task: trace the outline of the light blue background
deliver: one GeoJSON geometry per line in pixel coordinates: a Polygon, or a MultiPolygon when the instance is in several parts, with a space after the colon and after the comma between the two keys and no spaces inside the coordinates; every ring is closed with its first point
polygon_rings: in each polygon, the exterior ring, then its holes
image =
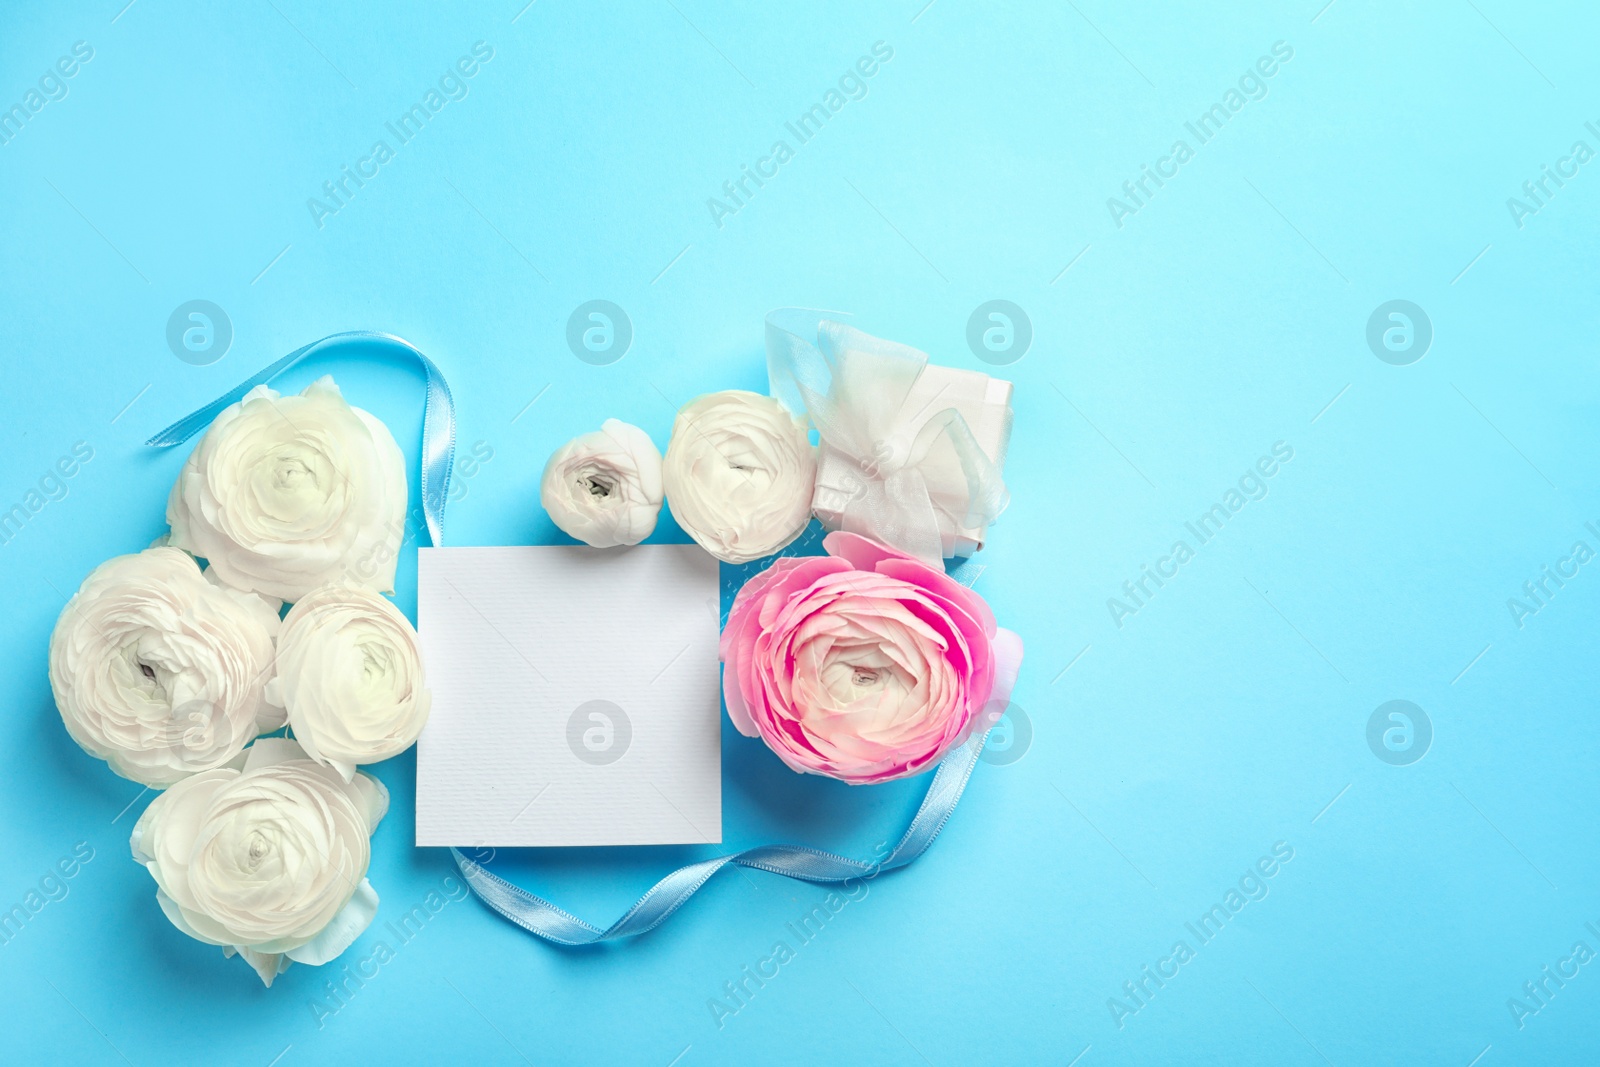
{"type": "MultiPolygon", "coordinates": [[[[0,953],[7,1061],[105,1063],[888,1063],[1552,1064],[1590,1062],[1600,1033],[1600,963],[1590,963],[1519,1030],[1506,1001],[1600,926],[1595,642],[1600,562],[1590,563],[1519,629],[1506,602],[1599,524],[1595,294],[1600,162],[1591,162],[1519,229],[1505,203],[1600,121],[1592,8],[1495,0],[985,4],[964,0],[724,5],[698,0],[596,6],[556,0],[337,10],[304,0],[104,3],[9,4],[0,22],[0,105],[10,106],[80,39],[95,55],[0,153],[0,281],[7,402],[0,426],[0,511],[19,501],[78,440],[95,456],[1,551],[0,904],[9,908],[80,841],[96,856],[0,953]],[[94,565],[162,533],[164,498],[185,449],[154,455],[143,438],[296,346],[339,329],[384,328],[419,344],[451,377],[464,442],[494,449],[448,516],[454,545],[557,540],[536,499],[541,465],[556,444],[615,415],[667,440],[675,405],[714,388],[763,388],[762,313],[789,304],[851,310],[858,325],[973,369],[966,317],[992,297],[1022,305],[1036,338],[1006,374],[1016,382],[1011,509],[993,530],[980,590],[1029,647],[1017,698],[1035,733],[1020,762],[981,766],[941,841],[912,868],[875,882],[720,1030],[706,1004],[825,894],[764,873],[723,873],[663,929],[628,944],[565,952],[523,935],[472,900],[451,904],[320,1029],[310,1005],[332,973],[296,966],[272,987],[167,924],[125,842],[148,797],[78,751],[62,730],[46,682],[46,639],[64,598],[94,565]],[[1294,460],[1121,629],[1105,605],[1279,440],[1294,460]],[[742,210],[715,226],[707,202],[880,39],[895,56],[742,210]],[[495,57],[320,230],[305,205],[480,39],[495,57]],[[1279,841],[1295,852],[1254,901],[1120,1029],[1108,1004],[1279,841]],[[579,362],[563,341],[571,309],[598,297],[625,307],[637,334],[624,360],[603,368],[579,362]],[[225,307],[236,333],[226,358],[202,368],[177,360],[163,338],[169,313],[196,297],[225,307]],[[1392,367],[1366,347],[1368,314],[1396,297],[1425,308],[1436,336],[1421,362],[1392,367]],[[1367,717],[1389,699],[1416,701],[1435,729],[1421,762],[1391,767],[1367,748],[1367,717]],[[1279,40],[1294,55],[1206,146],[1183,130],[1279,40]],[[1181,136],[1197,154],[1119,229],[1105,203],[1181,136]]],[[[901,831],[925,783],[861,789],[791,775],[758,745],[725,731],[726,846],[785,840],[866,854],[901,831]]],[[[711,848],[502,853],[496,869],[605,924],[666,870],[711,848]]],[[[451,871],[445,852],[411,848],[414,756],[378,767],[395,801],[374,842],[380,919],[345,959],[358,959],[451,871]]],[[[329,371],[416,456],[421,384],[396,367],[326,360],[286,378],[289,389],[329,371]]],[[[401,558],[400,604],[414,608],[415,540],[401,558]]]]}

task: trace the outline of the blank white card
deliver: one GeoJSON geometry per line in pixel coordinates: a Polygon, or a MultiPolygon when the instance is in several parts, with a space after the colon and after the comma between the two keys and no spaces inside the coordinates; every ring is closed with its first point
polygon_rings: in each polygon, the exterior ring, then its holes
{"type": "Polygon", "coordinates": [[[419,548],[418,627],[433,707],[417,748],[417,846],[576,846],[721,842],[718,562],[696,545],[644,545],[602,550],[578,546],[419,548]]]}

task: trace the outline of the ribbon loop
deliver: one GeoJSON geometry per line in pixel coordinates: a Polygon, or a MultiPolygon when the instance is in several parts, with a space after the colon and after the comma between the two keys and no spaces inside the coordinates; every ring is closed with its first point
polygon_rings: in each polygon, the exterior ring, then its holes
{"type": "Polygon", "coordinates": [[[790,308],[772,312],[767,316],[766,335],[770,392],[793,411],[807,413],[820,434],[818,510],[829,526],[862,533],[893,545],[936,565],[953,551],[956,531],[980,529],[999,516],[1009,501],[997,461],[985,453],[960,410],[952,405],[929,412],[941,398],[944,389],[919,406],[912,403],[929,362],[926,352],[878,338],[809,310],[790,308]],[[824,502],[841,492],[843,501],[824,502]]]}
{"type": "Polygon", "coordinates": [[[448,385],[440,369],[414,345],[392,334],[361,330],[333,334],[291,352],[208,404],[178,420],[146,441],[146,446],[164,448],[178,445],[209,426],[221,411],[242,399],[251,389],[264,384],[313,355],[331,348],[358,343],[398,349],[416,360],[425,372],[427,387],[422,433],[420,484],[424,514],[432,545],[443,545],[443,523],[455,448],[455,421],[453,401],[448,385]]]}

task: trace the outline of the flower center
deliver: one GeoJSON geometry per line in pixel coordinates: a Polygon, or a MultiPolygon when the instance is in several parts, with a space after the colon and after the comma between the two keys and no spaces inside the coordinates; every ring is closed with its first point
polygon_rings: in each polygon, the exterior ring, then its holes
{"type": "Polygon", "coordinates": [[[132,643],[121,650],[121,657],[125,662],[127,670],[139,672],[130,676],[130,683],[144,698],[158,705],[163,705],[169,702],[167,688],[159,665],[146,662],[141,656],[141,651],[138,643],[132,643]]]}
{"type": "Polygon", "coordinates": [[[360,647],[362,655],[362,672],[365,680],[371,682],[375,677],[382,678],[393,672],[394,652],[389,646],[374,642],[363,642],[360,647]]]}
{"type": "Polygon", "coordinates": [[[309,491],[317,491],[320,487],[314,462],[300,450],[283,451],[272,458],[272,474],[269,479],[273,490],[291,499],[309,491]]]}
{"type": "Polygon", "coordinates": [[[857,666],[852,668],[852,682],[859,687],[875,686],[880,681],[880,674],[877,669],[857,666]]]}
{"type": "Polygon", "coordinates": [[[314,482],[315,476],[310,467],[300,457],[293,455],[282,455],[277,458],[273,474],[274,487],[291,492],[297,491],[303,481],[310,480],[314,482]]]}
{"type": "Polygon", "coordinates": [[[609,498],[615,490],[616,482],[596,473],[579,478],[579,485],[592,496],[599,499],[609,498]]]}
{"type": "Polygon", "coordinates": [[[248,865],[251,870],[255,870],[260,866],[261,862],[271,851],[271,846],[263,834],[258,831],[252,834],[246,851],[248,865]]]}
{"type": "Polygon", "coordinates": [[[393,702],[399,698],[406,679],[404,668],[398,663],[395,648],[380,640],[362,640],[357,649],[360,659],[360,671],[357,694],[361,700],[375,706],[393,702]]]}

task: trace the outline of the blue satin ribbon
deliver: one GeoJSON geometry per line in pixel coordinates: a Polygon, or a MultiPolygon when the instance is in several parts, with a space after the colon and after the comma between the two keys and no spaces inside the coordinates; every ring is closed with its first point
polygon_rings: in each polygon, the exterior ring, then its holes
{"type": "Polygon", "coordinates": [[[333,334],[295,350],[205,406],[178,420],[145,442],[148,446],[165,448],[180,444],[210,425],[222,410],[242,399],[251,389],[266,383],[312,355],[348,344],[399,349],[419,362],[426,376],[427,386],[421,445],[421,489],[425,519],[433,546],[443,545],[443,522],[455,447],[455,422],[452,396],[444,377],[435,364],[415,346],[395,335],[374,331],[359,330],[333,334]]]}
{"type": "Polygon", "coordinates": [[[813,883],[841,883],[852,879],[869,880],[886,871],[908,865],[929,848],[956,807],[988,737],[987,731],[948,753],[939,764],[921,806],[894,850],[881,861],[870,863],[802,846],[768,845],[687,865],[662,878],[610,927],[603,930],[501,878],[452,847],[452,855],[469,888],[493,910],[530,933],[563,946],[579,946],[644,934],[664,922],[720,870],[731,863],[813,883]]]}

